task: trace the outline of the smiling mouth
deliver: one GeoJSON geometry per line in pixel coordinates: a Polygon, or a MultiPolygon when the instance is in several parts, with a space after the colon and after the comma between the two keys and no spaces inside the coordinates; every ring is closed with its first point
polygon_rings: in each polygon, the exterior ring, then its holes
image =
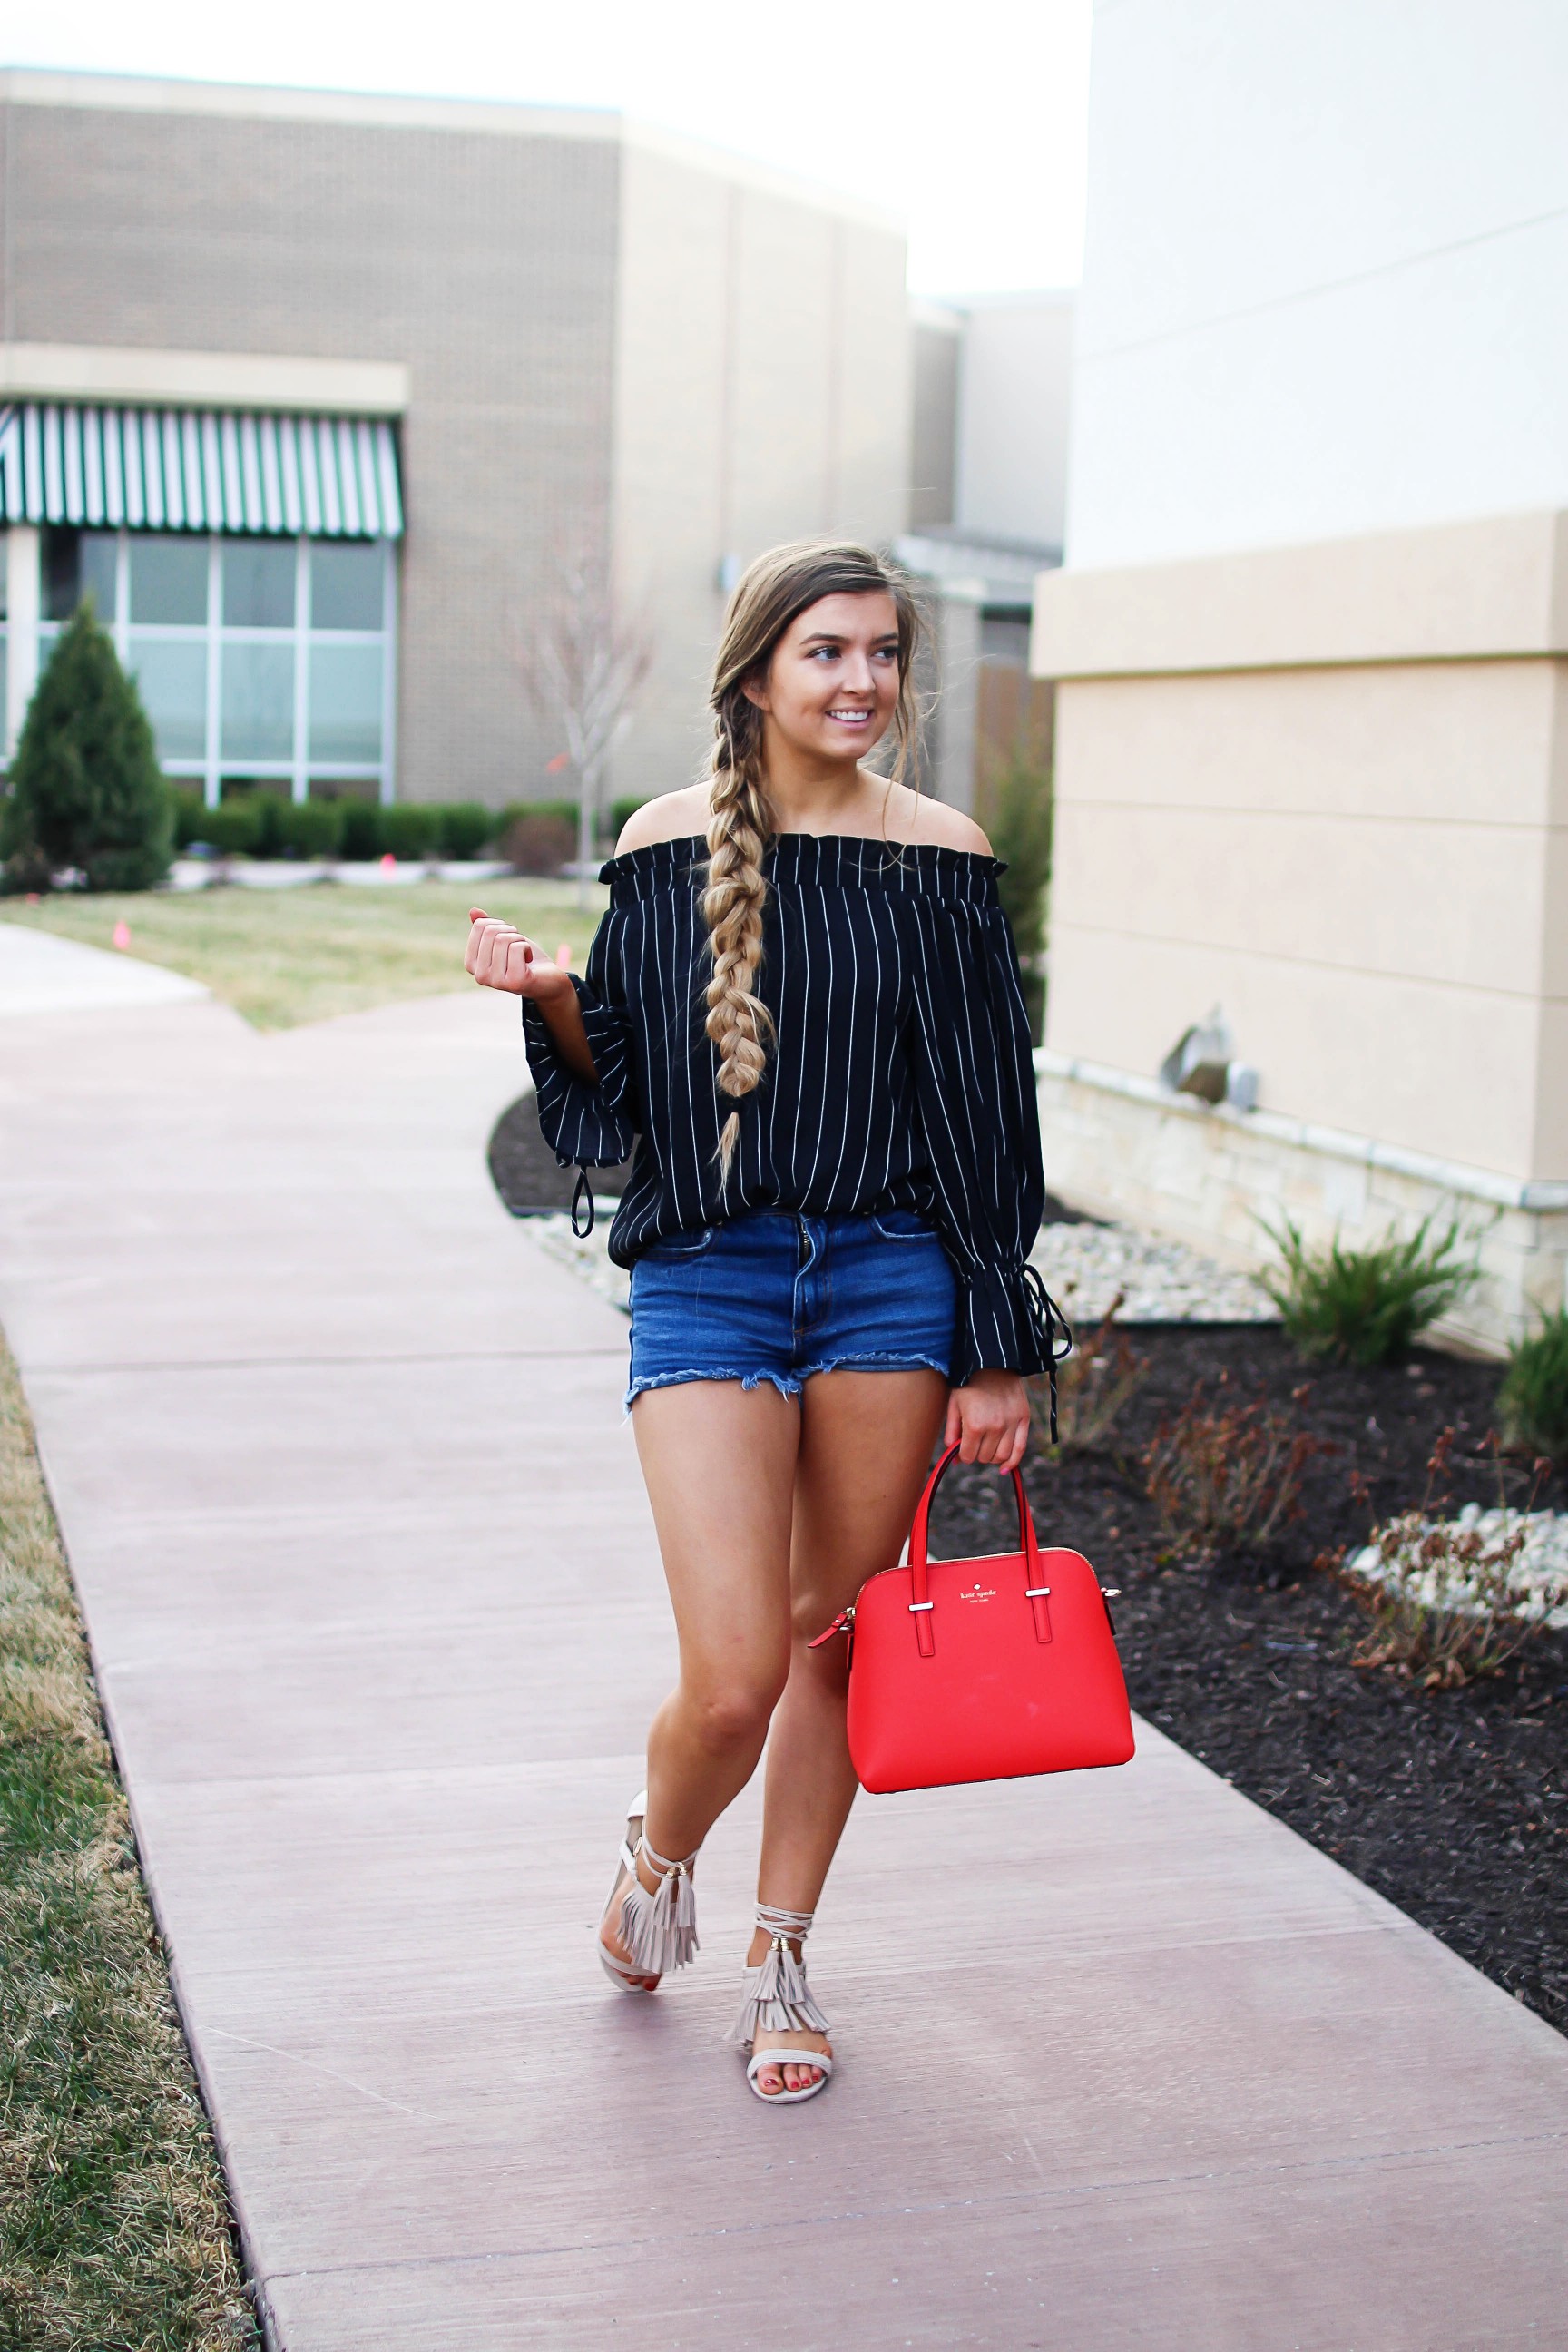
{"type": "Polygon", "coordinates": [[[831,709],[826,715],[831,719],[846,723],[863,723],[872,716],[870,709],[831,709]]]}

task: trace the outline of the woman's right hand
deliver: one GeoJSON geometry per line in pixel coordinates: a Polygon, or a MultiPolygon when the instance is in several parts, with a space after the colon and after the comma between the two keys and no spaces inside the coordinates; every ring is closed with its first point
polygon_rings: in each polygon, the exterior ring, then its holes
{"type": "Polygon", "coordinates": [[[464,965],[479,984],[544,1003],[575,995],[570,972],[510,924],[490,917],[482,908],[470,908],[470,929],[464,965]]]}

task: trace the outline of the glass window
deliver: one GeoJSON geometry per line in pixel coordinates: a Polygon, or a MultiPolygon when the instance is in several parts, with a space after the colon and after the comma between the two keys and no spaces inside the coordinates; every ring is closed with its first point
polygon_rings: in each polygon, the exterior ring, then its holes
{"type": "Polygon", "coordinates": [[[207,618],[208,542],[205,538],[132,533],[130,540],[130,618],[133,624],[203,625],[207,618]]]}
{"type": "Polygon", "coordinates": [[[380,761],[382,746],[383,652],[381,646],[315,646],[310,649],[309,755],[312,761],[337,763],[380,761]]]}
{"type": "Polygon", "coordinates": [[[117,543],[115,534],[52,528],[45,530],[42,563],[43,617],[47,621],[68,621],[86,594],[91,594],[99,620],[110,625],[116,618],[116,574],[117,543]]]}
{"type": "Polygon", "coordinates": [[[380,631],[384,624],[384,551],[381,544],[317,542],[310,550],[311,629],[380,631]]]}
{"type": "Polygon", "coordinates": [[[288,761],[293,756],[294,651],[292,646],[228,642],[222,646],[221,742],[223,759],[288,761]]]}
{"type": "Polygon", "coordinates": [[[292,628],[295,615],[296,549],[294,541],[225,540],[222,551],[222,620],[226,627],[292,628]]]}
{"type": "Polygon", "coordinates": [[[204,759],[205,753],[207,651],[205,640],[139,639],[133,635],[130,644],[130,663],[154,732],[160,761],[204,759]]]}

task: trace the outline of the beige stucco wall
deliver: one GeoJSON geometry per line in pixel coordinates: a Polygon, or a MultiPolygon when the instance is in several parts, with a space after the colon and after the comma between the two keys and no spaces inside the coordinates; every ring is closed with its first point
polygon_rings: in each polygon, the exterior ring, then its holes
{"type": "Polygon", "coordinates": [[[908,327],[903,236],[893,224],[738,171],[731,178],[683,158],[679,143],[642,131],[626,141],[623,162],[612,468],[617,577],[629,604],[646,611],[659,645],[659,665],[616,759],[617,791],[655,792],[689,781],[707,737],[701,710],[723,604],[718,579],[724,556],[747,560],[777,541],[832,531],[885,542],[904,528],[910,421],[908,327]]]}
{"type": "Polygon", "coordinates": [[[1545,515],[1129,571],[1045,575],[1037,604],[1036,668],[1060,679],[1048,1045],[1057,1054],[1150,1076],[1184,1024],[1222,1003],[1268,1110],[1523,1181],[1568,1177],[1568,541],[1562,516],[1545,515]]]}

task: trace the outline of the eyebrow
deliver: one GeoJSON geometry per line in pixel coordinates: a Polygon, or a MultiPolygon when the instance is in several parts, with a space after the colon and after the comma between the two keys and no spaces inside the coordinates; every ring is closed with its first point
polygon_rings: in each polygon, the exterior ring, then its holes
{"type": "MultiPolygon", "coordinates": [[[[817,631],[800,641],[803,646],[820,643],[825,644],[842,644],[847,642],[847,633],[817,631]]],[[[897,646],[899,634],[896,629],[883,634],[872,641],[876,646],[891,645],[897,646]]]]}

